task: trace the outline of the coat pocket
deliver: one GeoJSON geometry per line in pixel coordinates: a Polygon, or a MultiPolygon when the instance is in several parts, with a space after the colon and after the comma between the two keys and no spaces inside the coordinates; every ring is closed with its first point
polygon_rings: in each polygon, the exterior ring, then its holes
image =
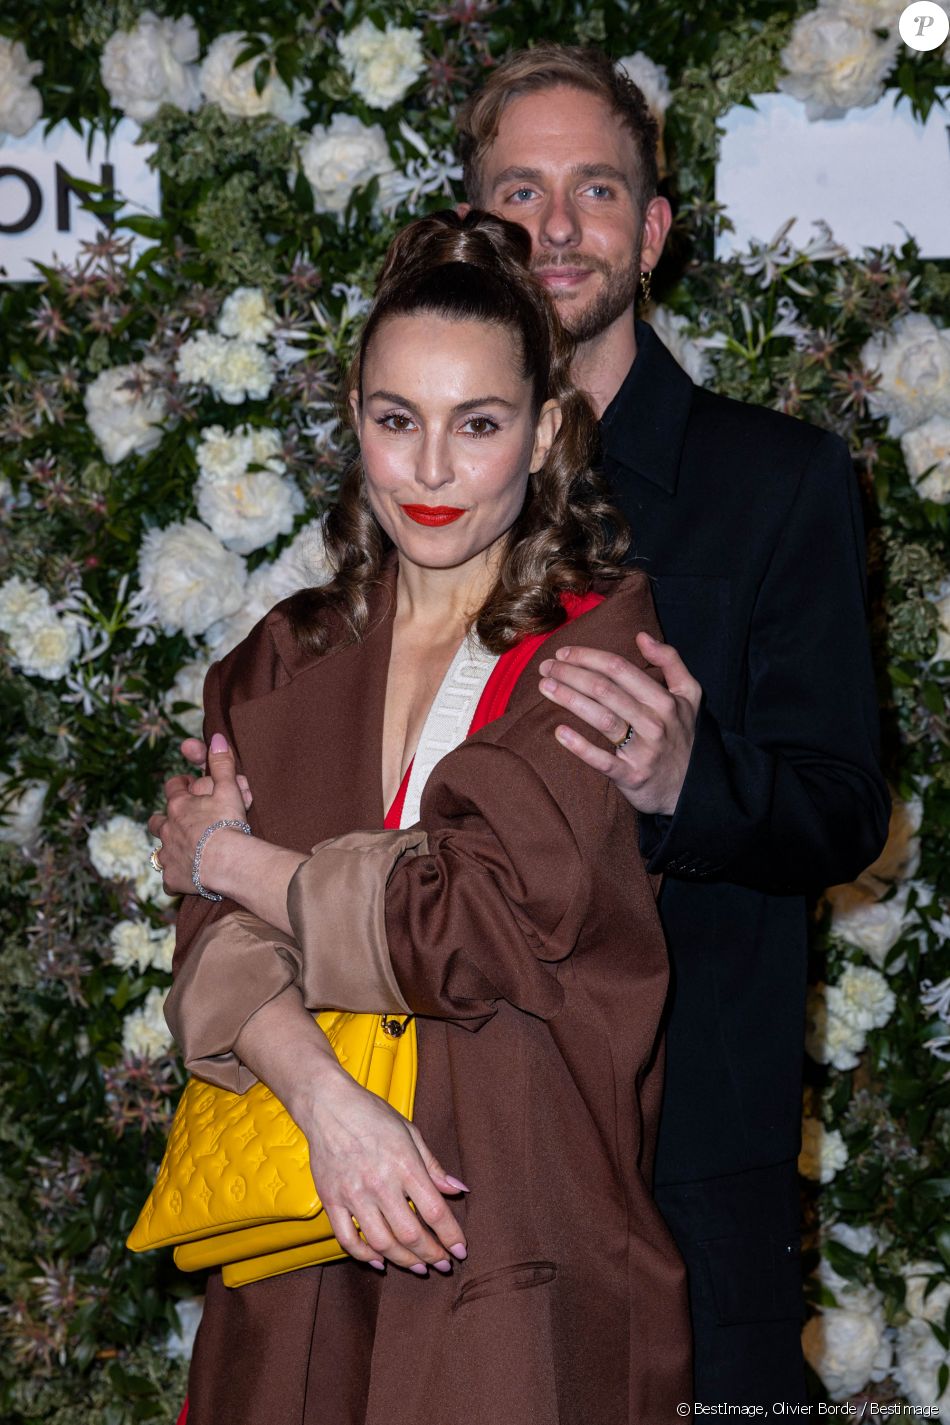
{"type": "Polygon", "coordinates": [[[527,1262],[499,1268],[472,1278],[464,1283],[456,1298],[453,1309],[458,1309],[484,1297],[528,1289],[553,1281],[557,1275],[556,1264],[546,1261],[535,1262],[527,1262]]]}

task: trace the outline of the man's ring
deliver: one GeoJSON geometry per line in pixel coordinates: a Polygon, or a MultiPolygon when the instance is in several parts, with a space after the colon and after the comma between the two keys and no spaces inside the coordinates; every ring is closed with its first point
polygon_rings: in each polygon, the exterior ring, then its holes
{"type": "Polygon", "coordinates": [[[163,874],[163,868],[158,858],[158,852],[160,848],[153,848],[150,854],[149,861],[154,870],[160,874],[163,874]]]}
{"type": "Polygon", "coordinates": [[[618,755],[633,738],[635,734],[631,724],[628,723],[626,732],[621,740],[615,744],[615,751],[618,755]]]}

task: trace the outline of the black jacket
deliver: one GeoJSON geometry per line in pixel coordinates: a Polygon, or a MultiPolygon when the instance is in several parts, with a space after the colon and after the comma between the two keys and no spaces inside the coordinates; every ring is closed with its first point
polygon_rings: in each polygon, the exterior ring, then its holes
{"type": "Polygon", "coordinates": [[[746,405],[696,388],[647,324],[637,322],[637,359],[601,422],[605,474],[634,532],[631,561],[651,574],[660,622],[704,692],[690,766],[674,817],[643,817],[641,834],[651,870],[666,874],[660,902],[674,969],[667,1033],[667,1075],[657,1163],[658,1184],[718,1176],[789,1159],[798,1154],[806,960],[806,894],[853,878],[877,856],[887,836],[888,794],[878,766],[878,719],[866,628],[863,522],[848,448],[837,436],[770,410],[746,405]]]}

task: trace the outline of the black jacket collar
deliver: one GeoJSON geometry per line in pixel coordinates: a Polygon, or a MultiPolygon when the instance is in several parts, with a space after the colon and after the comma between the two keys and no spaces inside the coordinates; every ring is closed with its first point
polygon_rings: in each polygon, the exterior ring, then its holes
{"type": "Polygon", "coordinates": [[[604,413],[600,423],[602,445],[605,456],[672,493],[676,489],[680,460],[693,394],[693,383],[647,323],[636,320],[637,355],[620,389],[604,413]]]}

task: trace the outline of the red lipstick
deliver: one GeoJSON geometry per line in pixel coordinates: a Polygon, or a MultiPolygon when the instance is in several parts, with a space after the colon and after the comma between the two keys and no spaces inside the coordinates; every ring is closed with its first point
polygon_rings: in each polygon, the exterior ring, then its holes
{"type": "Polygon", "coordinates": [[[402,505],[401,508],[408,517],[418,523],[429,526],[442,526],[453,522],[466,512],[464,508],[444,506],[402,505]]]}

